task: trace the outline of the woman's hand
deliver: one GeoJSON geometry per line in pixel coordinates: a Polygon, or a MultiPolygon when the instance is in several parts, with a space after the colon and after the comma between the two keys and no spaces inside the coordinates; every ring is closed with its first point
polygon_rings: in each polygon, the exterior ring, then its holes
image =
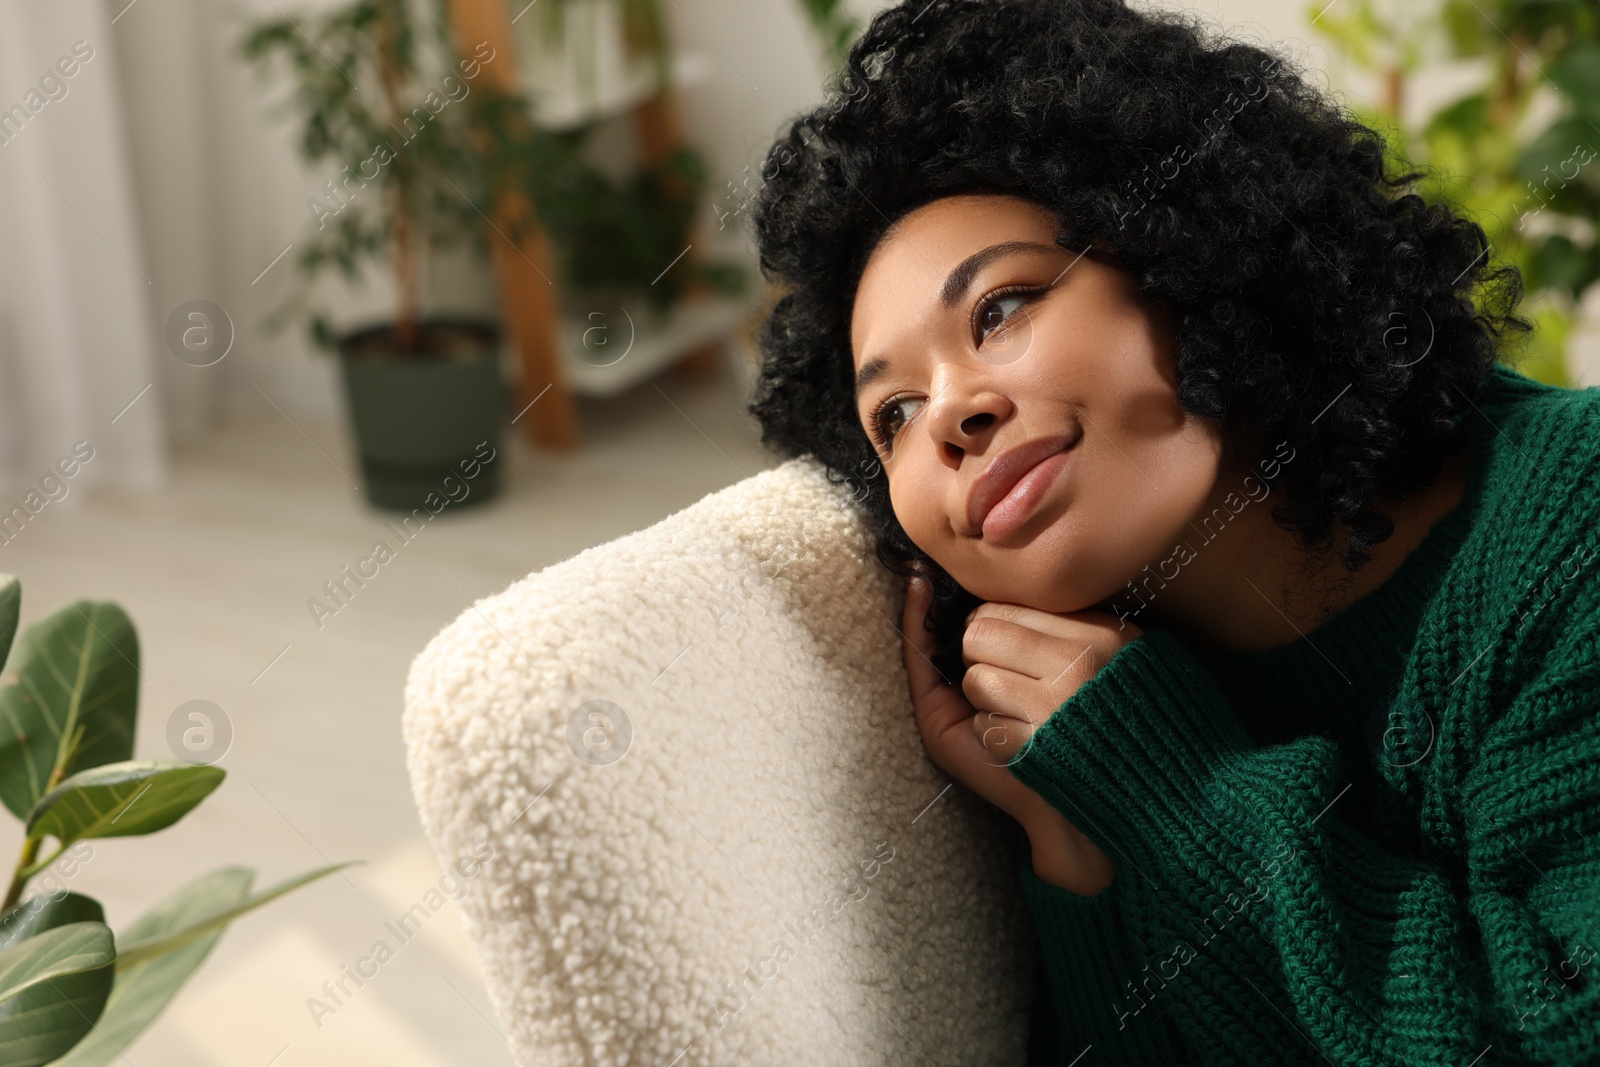
{"type": "Polygon", "coordinates": [[[1034,732],[1121,647],[1144,631],[1103,611],[1054,614],[1012,604],[986,602],[972,612],[963,641],[963,657],[969,667],[959,689],[943,680],[932,664],[933,636],[924,627],[929,595],[927,583],[914,578],[908,588],[903,623],[903,650],[917,726],[931,759],[942,769],[1021,823],[1030,838],[1035,872],[1042,880],[1088,896],[1109,885],[1115,870],[1109,859],[1053,806],[1012,774],[1007,764],[1030,741],[1034,732]]]}

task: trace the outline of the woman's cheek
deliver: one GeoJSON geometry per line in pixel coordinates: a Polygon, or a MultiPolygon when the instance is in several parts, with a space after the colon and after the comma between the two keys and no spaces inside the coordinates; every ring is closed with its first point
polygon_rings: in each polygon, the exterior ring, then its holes
{"type": "Polygon", "coordinates": [[[938,527],[928,522],[926,512],[914,505],[903,508],[897,505],[896,514],[902,528],[915,546],[949,572],[954,563],[949,539],[941,539],[938,533],[938,527]]]}

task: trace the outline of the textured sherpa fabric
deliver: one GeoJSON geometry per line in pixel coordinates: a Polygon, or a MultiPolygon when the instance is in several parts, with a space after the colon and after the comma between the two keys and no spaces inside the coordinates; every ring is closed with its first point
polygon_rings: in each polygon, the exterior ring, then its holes
{"type": "Polygon", "coordinates": [[[474,604],[430,642],[410,669],[403,726],[414,799],[440,862],[468,873],[462,913],[478,949],[495,1009],[524,1063],[540,1067],[625,1064],[826,1067],[849,1065],[1014,1065],[1024,1061],[1035,955],[1016,877],[1027,843],[1014,824],[930,763],[914,725],[897,631],[904,586],[877,563],[858,512],[809,456],[752,476],[642,530],[575,555],[474,604]]]}

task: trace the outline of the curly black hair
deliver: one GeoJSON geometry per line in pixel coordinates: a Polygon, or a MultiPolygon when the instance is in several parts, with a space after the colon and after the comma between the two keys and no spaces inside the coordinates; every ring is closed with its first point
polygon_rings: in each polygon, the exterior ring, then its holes
{"type": "Polygon", "coordinates": [[[851,48],[825,102],[791,122],[767,153],[752,213],[762,273],[782,293],[757,333],[763,360],[750,408],[768,448],[788,458],[810,454],[848,488],[877,530],[877,556],[894,574],[907,575],[915,563],[934,578],[928,622],[942,650],[935,663],[947,678],[959,677],[961,622],[976,600],[909,540],[892,511],[885,474],[855,411],[849,325],[855,291],[869,254],[890,226],[916,207],[957,192],[993,192],[1023,197],[1055,212],[1058,244],[1072,251],[1104,246],[1143,292],[1174,313],[1178,402],[1189,412],[1220,421],[1231,439],[1289,443],[1296,459],[1276,472],[1286,502],[1271,515],[1307,547],[1329,547],[1335,521],[1350,529],[1343,564],[1352,575],[1395,527],[1370,501],[1431,485],[1458,439],[1459,424],[1508,336],[1532,329],[1516,312],[1523,284],[1516,268],[1494,260],[1482,228],[1447,204],[1429,203],[1409,189],[1422,172],[1385,163],[1386,141],[1269,50],[1214,35],[1194,16],[1132,10],[1120,0],[909,0],[879,13],[851,48]]]}

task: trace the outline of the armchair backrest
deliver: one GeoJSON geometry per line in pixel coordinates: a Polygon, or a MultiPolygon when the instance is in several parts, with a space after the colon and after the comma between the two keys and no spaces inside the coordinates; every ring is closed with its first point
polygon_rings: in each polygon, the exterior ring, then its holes
{"type": "Polygon", "coordinates": [[[811,457],[786,462],[713,494],[648,528],[584,551],[474,604],[434,638],[410,668],[403,725],[415,801],[438,858],[467,882],[461,912],[478,950],[496,1012],[524,1064],[553,1067],[605,1065],[1015,1065],[1024,1061],[1034,961],[1015,877],[1026,843],[1009,819],[951,780],[927,759],[912,718],[898,630],[904,587],[877,562],[860,514],[811,457]]]}

